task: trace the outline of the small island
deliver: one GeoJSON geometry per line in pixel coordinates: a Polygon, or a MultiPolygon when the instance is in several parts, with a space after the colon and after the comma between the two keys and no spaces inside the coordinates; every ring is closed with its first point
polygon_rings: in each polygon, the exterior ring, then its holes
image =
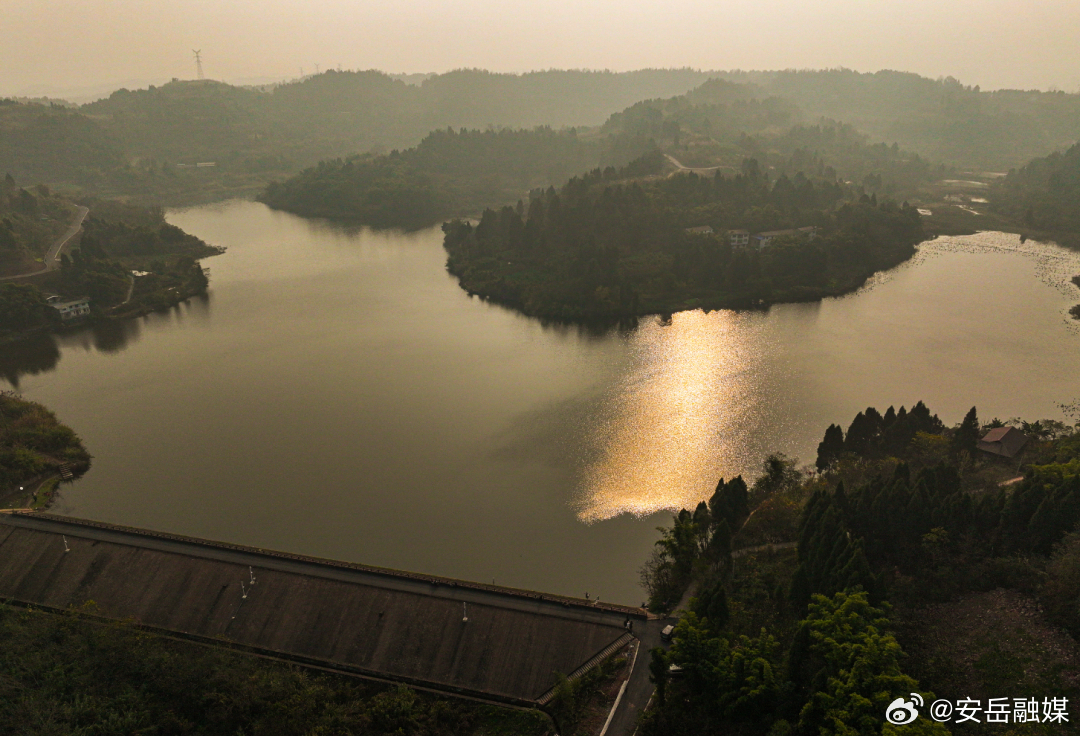
{"type": "Polygon", "coordinates": [[[9,507],[41,509],[46,507],[53,501],[60,482],[75,479],[89,470],[91,457],[74,431],[60,422],[53,413],[40,404],[22,399],[16,392],[0,392],[0,498],[0,504],[9,507]]]}
{"type": "Polygon", "coordinates": [[[477,224],[458,219],[443,225],[449,269],[466,291],[534,316],[565,320],[621,318],[691,309],[740,308],[783,302],[816,300],[857,290],[873,273],[896,266],[914,254],[915,245],[926,238],[917,208],[870,196],[837,179],[781,176],[774,182],[749,158],[739,174],[703,176],[694,173],[658,178],[661,154],[654,152],[619,170],[608,167],[571,180],[559,190],[536,191],[527,204],[486,210],[477,224]]]}

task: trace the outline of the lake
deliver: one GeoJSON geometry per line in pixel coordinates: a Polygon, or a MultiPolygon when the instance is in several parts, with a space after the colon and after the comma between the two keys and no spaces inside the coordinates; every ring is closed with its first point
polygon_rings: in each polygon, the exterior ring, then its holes
{"type": "Polygon", "coordinates": [[[679,312],[667,324],[654,316],[631,328],[603,330],[545,324],[466,295],[446,272],[439,228],[404,234],[309,221],[247,201],[169,212],[169,221],[228,251],[203,263],[210,268],[211,293],[166,313],[0,349],[0,375],[29,398],[47,405],[82,436],[95,461],[89,474],[63,492],[56,513],[306,554],[632,604],[643,601],[636,575],[670,510],[708,498],[720,477],[754,476],[767,453],[780,450],[809,464],[829,423],[848,424],[861,409],[924,402],[951,426],[974,404],[981,418],[1064,418],[1061,406],[1080,400],[1080,330],[1066,312],[1080,297],[1068,278],[1080,272],[1080,254],[998,233],[936,239],[921,246],[916,258],[848,297],[748,312],[679,312]]]}

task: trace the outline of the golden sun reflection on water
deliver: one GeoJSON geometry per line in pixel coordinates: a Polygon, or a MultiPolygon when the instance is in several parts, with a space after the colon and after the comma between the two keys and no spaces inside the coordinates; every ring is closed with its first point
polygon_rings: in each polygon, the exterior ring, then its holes
{"type": "Polygon", "coordinates": [[[710,496],[719,478],[747,466],[748,450],[740,439],[759,403],[756,389],[761,379],[762,353],[768,349],[768,340],[762,340],[760,315],[722,311],[708,314],[697,311],[674,314],[670,325],[663,326],[654,321],[635,330],[629,338],[632,358],[626,374],[588,431],[598,457],[584,470],[583,492],[579,498],[578,517],[587,524],[627,513],[642,516],[666,509],[689,507],[710,496]]]}

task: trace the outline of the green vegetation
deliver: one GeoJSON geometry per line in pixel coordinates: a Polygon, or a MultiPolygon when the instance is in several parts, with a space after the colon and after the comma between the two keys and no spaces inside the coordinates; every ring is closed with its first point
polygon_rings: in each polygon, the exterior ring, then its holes
{"type": "MultiPolygon", "coordinates": [[[[823,157],[848,181],[875,183],[880,175],[882,187],[867,190],[901,199],[911,197],[904,188],[920,172],[888,160],[900,147],[956,167],[1002,170],[1075,143],[1080,134],[1080,95],[1013,91],[984,92],[949,78],[937,81],[895,71],[861,74],[845,70],[805,72],[702,72],[685,69],[626,72],[547,71],[516,75],[464,69],[427,77],[416,86],[377,71],[330,71],[289,83],[259,88],[238,87],[208,80],[180,81],[141,90],[118,90],[107,98],[77,107],[53,103],[3,100],[0,106],[0,168],[25,181],[72,185],[99,196],[131,195],[148,201],[191,202],[255,193],[270,180],[290,175],[321,160],[413,147],[432,131],[453,128],[492,129],[604,125],[604,135],[621,134],[613,144],[623,162],[641,153],[652,138],[689,166],[738,166],[742,157],[755,157],[769,171],[797,154],[799,134],[787,135],[791,128],[848,130],[836,142],[805,140],[802,155],[823,157]],[[854,135],[889,142],[876,161],[858,152],[855,160],[846,161],[841,139],[854,135]]],[[[800,162],[788,175],[808,168],[800,162]]]]}
{"type": "MultiPolygon", "coordinates": [[[[748,491],[742,483],[721,482],[713,499],[675,517],[642,572],[654,606],[669,607],[689,585],[695,592],[668,651],[656,650],[651,671],[661,697],[642,725],[642,734],[733,732],[744,734],[898,734],[884,719],[887,704],[912,692],[949,699],[1002,697],[1078,697],[1077,683],[1080,627],[1080,462],[1080,430],[1052,421],[1021,423],[1029,441],[1022,454],[1023,480],[1006,485],[1018,462],[977,452],[977,437],[1000,421],[981,426],[974,407],[956,427],[948,428],[920,402],[911,410],[861,411],[847,430],[830,425],[819,448],[818,475],[802,475],[791,460],[773,455],[748,491]],[[797,542],[796,554],[770,548],[745,553],[750,529],[760,539],[763,525],[770,528],[773,542],[797,542]],[[796,502],[796,517],[762,513],[777,498],[796,502]],[[745,497],[752,514],[740,510],[745,497]]],[[[923,716],[905,729],[945,734],[944,728],[923,716]]],[[[991,733],[984,720],[973,732],[991,733]]]]}
{"type": "Polygon", "coordinates": [[[1064,244],[1080,247],[1080,144],[1076,144],[1063,153],[1056,152],[1046,157],[1034,159],[1021,168],[1012,170],[989,190],[989,199],[994,210],[1032,231],[1052,234],[1064,244]]]}
{"type": "Polygon", "coordinates": [[[10,392],[0,392],[0,488],[6,493],[39,477],[55,472],[61,464],[67,464],[73,474],[81,474],[90,468],[90,456],[73,430],[59,422],[54,414],[39,404],[25,400],[10,392]]]}
{"type": "MultiPolygon", "coordinates": [[[[403,686],[392,687],[351,678],[307,671],[285,664],[228,651],[155,637],[124,623],[94,623],[74,612],[58,615],[0,605],[0,722],[5,733],[122,735],[137,734],[273,735],[352,734],[427,736],[470,734],[480,736],[547,734],[547,719],[538,713],[508,710],[421,694],[403,686]]],[[[84,611],[93,614],[92,603],[84,611]]]]}
{"type": "Polygon", "coordinates": [[[58,104],[20,103],[7,99],[0,99],[0,172],[6,172],[22,181],[39,182],[71,182],[90,184],[124,165],[120,142],[97,122],[83,113],[58,104]]]}
{"type": "Polygon", "coordinates": [[[222,251],[166,222],[161,208],[129,205],[114,201],[93,200],[86,202],[92,211],[85,222],[80,248],[73,251],[70,258],[62,257],[59,279],[53,282],[60,294],[90,296],[98,310],[117,309],[124,314],[138,314],[170,307],[192,296],[206,293],[209,281],[203,268],[195,259],[218,254],[222,251]],[[131,270],[137,270],[145,275],[134,277],[133,289],[131,270]],[[125,303],[130,289],[131,298],[125,303]]]}
{"type": "Polygon", "coordinates": [[[860,73],[844,68],[818,71],[730,72],[715,75],[726,80],[756,86],[760,97],[779,96],[799,106],[809,123],[823,117],[843,121],[876,139],[898,143],[902,147],[948,165],[987,171],[1004,171],[1031,159],[1071,145],[1080,139],[1080,94],[1015,90],[981,91],[978,86],[966,86],[952,77],[934,80],[911,73],[884,70],[874,73],[860,73]]]}
{"type": "Polygon", "coordinates": [[[625,656],[613,655],[598,666],[593,668],[577,679],[572,681],[560,672],[557,676],[554,695],[547,708],[558,727],[560,733],[572,736],[595,733],[598,725],[590,722],[598,719],[601,724],[614,704],[604,697],[602,687],[618,675],[628,662],[625,656]]]}
{"type": "Polygon", "coordinates": [[[6,282],[0,284],[0,336],[9,337],[32,331],[51,328],[59,325],[61,319],[55,309],[48,305],[42,292],[30,284],[6,282]]]}
{"type": "Polygon", "coordinates": [[[46,508],[52,501],[59,487],[60,477],[54,477],[46,480],[41,484],[35,492],[31,507],[36,510],[46,508]]]}
{"type": "Polygon", "coordinates": [[[901,149],[898,144],[871,143],[869,137],[848,124],[824,118],[809,120],[793,102],[777,97],[761,97],[759,88],[713,79],[687,94],[670,99],[644,101],[612,116],[601,130],[622,136],[626,141],[650,141],[675,157],[681,164],[694,168],[717,168],[732,174],[740,170],[745,160],[752,157],[775,180],[782,176],[795,177],[798,173],[833,180],[839,177],[863,186],[863,192],[900,199],[909,198],[944,169],[933,169],[925,158],[901,149]]]}
{"type": "Polygon", "coordinates": [[[0,275],[14,275],[40,270],[44,267],[43,259],[49,247],[67,228],[76,211],[74,205],[69,201],[52,193],[47,187],[38,185],[31,190],[20,187],[9,173],[0,183],[0,275]]]}
{"type": "Polygon", "coordinates": [[[358,156],[323,162],[282,183],[272,183],[259,198],[271,206],[304,215],[349,219],[375,226],[419,227],[431,225],[449,216],[470,214],[491,202],[514,201],[530,189],[562,181],[597,164],[602,159],[601,141],[581,139],[573,129],[557,132],[545,127],[532,130],[469,131],[439,130],[428,135],[417,147],[383,156],[358,156]]]}
{"type": "Polygon", "coordinates": [[[924,235],[916,208],[878,200],[836,180],[816,180],[800,174],[771,181],[750,158],[739,175],[702,177],[695,174],[637,181],[625,180],[655,173],[662,165],[662,156],[654,151],[619,171],[608,167],[571,180],[558,192],[551,188],[519,206],[485,211],[477,226],[457,220],[444,225],[449,271],[458,277],[464,289],[532,315],[561,319],[616,318],[697,308],[734,307],[784,301],[807,301],[856,289],[875,271],[891,267],[910,257],[924,235]],[[780,237],[767,248],[733,248],[726,238],[687,232],[705,224],[720,234],[740,227],[754,232],[810,227],[815,231],[780,237]]]}
{"type": "Polygon", "coordinates": [[[322,159],[414,146],[431,131],[447,128],[530,128],[538,126],[598,125],[610,114],[641,99],[682,93],[709,78],[707,73],[686,69],[625,72],[546,71],[520,75],[461,70],[430,76],[416,87],[377,71],[348,72],[330,71],[294,82],[262,88],[238,87],[209,80],[180,81],[140,90],[119,89],[107,98],[78,107],[5,100],[0,105],[0,173],[10,172],[21,180],[69,185],[99,197],[131,196],[145,202],[193,203],[257,193],[269,180],[291,174],[322,159]]]}

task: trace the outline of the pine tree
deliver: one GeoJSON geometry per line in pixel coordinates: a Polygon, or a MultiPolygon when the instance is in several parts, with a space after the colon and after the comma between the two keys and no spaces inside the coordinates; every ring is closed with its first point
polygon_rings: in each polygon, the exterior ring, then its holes
{"type": "Polygon", "coordinates": [[[820,472],[827,469],[831,463],[835,461],[844,450],[844,434],[842,429],[839,425],[831,424],[826,431],[822,442],[818,444],[816,466],[820,472]]]}
{"type": "Polygon", "coordinates": [[[966,415],[958,428],[954,431],[951,442],[951,450],[954,458],[959,458],[963,455],[974,456],[976,452],[980,428],[975,407],[972,407],[966,415]]]}

